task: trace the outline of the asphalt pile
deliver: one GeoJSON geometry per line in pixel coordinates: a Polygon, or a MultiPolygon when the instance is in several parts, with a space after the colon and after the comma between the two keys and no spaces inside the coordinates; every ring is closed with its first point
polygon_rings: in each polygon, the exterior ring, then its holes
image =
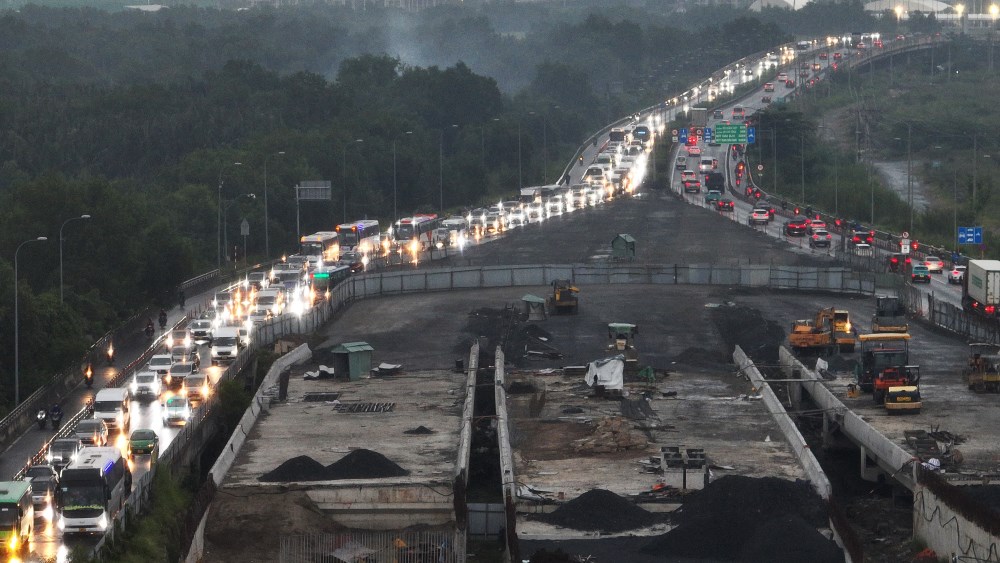
{"type": "Polygon", "coordinates": [[[776,478],[753,478],[741,476],[727,476],[714,481],[704,489],[686,496],[683,506],[672,516],[677,528],[652,540],[641,549],[642,553],[665,557],[693,557],[777,563],[807,561],[815,563],[831,563],[843,561],[843,555],[837,545],[818,532],[816,528],[827,526],[827,520],[823,502],[807,482],[794,482],[776,478]]]}
{"type": "Polygon", "coordinates": [[[601,489],[593,489],[564,504],[551,513],[537,516],[540,521],[570,529],[608,533],[616,533],[646,527],[660,521],[659,515],[647,511],[613,492],[601,489]]]}
{"type": "Polygon", "coordinates": [[[960,489],[971,498],[973,498],[980,504],[986,507],[994,513],[1000,518],[1000,485],[974,485],[970,486],[964,486],[960,489]]]}
{"type": "Polygon", "coordinates": [[[422,435],[433,434],[434,431],[422,425],[415,428],[403,431],[404,434],[413,435],[422,435]]]}
{"type": "Polygon", "coordinates": [[[409,475],[409,472],[379,453],[365,449],[359,449],[351,452],[339,460],[327,466],[323,465],[307,455],[298,456],[285,461],[276,468],[257,479],[263,482],[293,482],[350,479],[368,479],[394,477],[409,475]]]}
{"type": "Polygon", "coordinates": [[[785,340],[786,335],[785,331],[778,323],[765,319],[759,310],[741,305],[734,305],[715,308],[711,309],[711,318],[726,345],[726,350],[731,350],[738,344],[746,354],[757,362],[768,363],[778,363],[778,350],[785,340]]]}

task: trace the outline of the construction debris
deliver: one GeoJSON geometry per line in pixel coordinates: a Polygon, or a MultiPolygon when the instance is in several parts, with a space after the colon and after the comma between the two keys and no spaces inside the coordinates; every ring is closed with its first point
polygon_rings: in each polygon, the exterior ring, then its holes
{"type": "Polygon", "coordinates": [[[623,417],[602,417],[597,423],[592,436],[575,442],[573,447],[577,453],[586,454],[595,454],[644,449],[648,446],[649,442],[644,434],[632,428],[632,423],[623,417]]]}

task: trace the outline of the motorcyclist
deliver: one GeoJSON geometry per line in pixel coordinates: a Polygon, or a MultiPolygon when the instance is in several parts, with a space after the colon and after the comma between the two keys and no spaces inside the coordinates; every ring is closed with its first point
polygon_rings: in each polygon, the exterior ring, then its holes
{"type": "Polygon", "coordinates": [[[147,323],[144,330],[147,337],[152,337],[155,331],[155,327],[151,318],[147,320],[147,323]]]}
{"type": "Polygon", "coordinates": [[[52,419],[54,424],[57,424],[61,419],[63,414],[61,408],[57,402],[51,408],[48,416],[52,419]]]}
{"type": "Polygon", "coordinates": [[[162,308],[159,314],[159,322],[161,329],[166,327],[167,321],[167,314],[165,310],[163,309],[162,308]]]}

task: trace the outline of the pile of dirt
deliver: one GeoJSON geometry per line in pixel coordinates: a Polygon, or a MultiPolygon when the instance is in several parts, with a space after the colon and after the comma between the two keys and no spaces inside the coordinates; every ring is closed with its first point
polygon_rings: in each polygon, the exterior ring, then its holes
{"type": "Polygon", "coordinates": [[[320,463],[308,456],[302,455],[287,460],[271,471],[260,476],[258,480],[264,482],[285,482],[326,480],[326,468],[320,463]]]}
{"type": "Polygon", "coordinates": [[[574,449],[577,453],[586,454],[598,454],[632,450],[640,450],[646,448],[649,442],[645,434],[632,428],[632,422],[622,417],[602,417],[598,422],[592,436],[574,442],[574,449]]]}
{"type": "Polygon", "coordinates": [[[433,434],[435,431],[432,430],[422,425],[415,428],[403,431],[404,434],[413,435],[422,435],[433,434]]]}
{"type": "Polygon", "coordinates": [[[359,449],[351,452],[336,462],[325,467],[311,457],[304,455],[295,457],[285,461],[273,470],[259,477],[258,480],[264,482],[280,482],[313,481],[347,479],[364,479],[394,477],[409,475],[409,472],[379,453],[365,449],[359,449]]]}
{"type": "Polygon", "coordinates": [[[357,479],[380,478],[406,476],[411,473],[379,453],[365,449],[356,449],[336,462],[326,467],[327,479],[357,479]]]}
{"type": "Polygon", "coordinates": [[[555,525],[576,530],[597,531],[604,533],[614,533],[646,527],[659,522],[660,518],[657,514],[651,513],[612,492],[601,489],[593,489],[564,504],[551,513],[537,516],[538,520],[555,525]]]}
{"type": "Polygon", "coordinates": [[[685,497],[683,506],[673,514],[678,527],[652,540],[641,549],[643,553],[664,556],[711,557],[721,559],[745,559],[751,561],[809,561],[822,563],[843,560],[843,556],[832,542],[818,532],[817,528],[828,524],[822,500],[806,482],[794,482],[772,477],[758,478],[739,476],[725,476],[711,483],[708,487],[685,497]]]}
{"type": "Polygon", "coordinates": [[[778,323],[764,318],[759,310],[741,305],[711,308],[711,318],[724,342],[727,350],[732,351],[737,344],[750,357],[759,363],[778,363],[778,348],[784,343],[786,336],[785,330],[778,323]]]}

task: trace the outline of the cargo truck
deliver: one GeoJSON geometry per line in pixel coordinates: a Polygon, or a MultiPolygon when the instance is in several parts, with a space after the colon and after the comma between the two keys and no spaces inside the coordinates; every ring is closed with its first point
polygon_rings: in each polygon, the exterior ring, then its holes
{"type": "Polygon", "coordinates": [[[706,127],[708,123],[708,112],[707,108],[699,107],[695,107],[690,109],[691,115],[691,127],[706,127]]]}
{"type": "Polygon", "coordinates": [[[989,317],[997,317],[1000,304],[1000,260],[969,260],[968,267],[963,279],[963,286],[962,305],[965,310],[974,312],[989,317]]]}

